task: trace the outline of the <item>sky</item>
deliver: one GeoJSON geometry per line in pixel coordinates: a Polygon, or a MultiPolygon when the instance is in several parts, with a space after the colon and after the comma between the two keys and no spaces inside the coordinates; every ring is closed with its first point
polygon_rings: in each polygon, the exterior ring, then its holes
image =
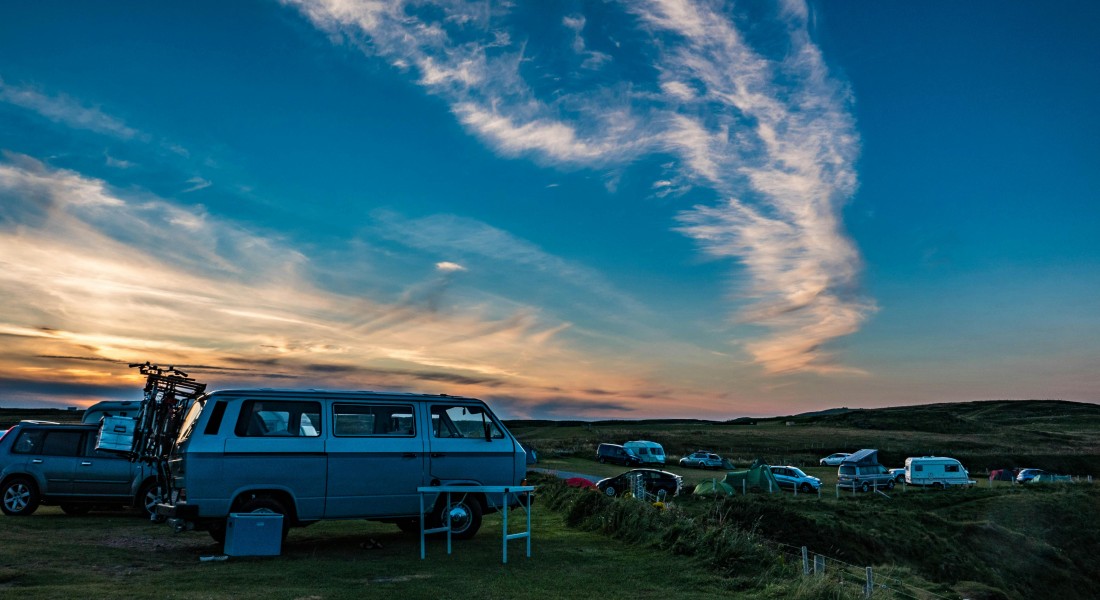
{"type": "Polygon", "coordinates": [[[214,389],[248,387],[352,389],[443,393],[483,398],[504,418],[728,418],[795,414],[814,410],[996,399],[1100,400],[1100,13],[1096,2],[694,2],[686,0],[511,2],[296,0],[239,2],[6,2],[0,8],[0,407],[73,406],[140,397],[141,378],[128,363],[174,364],[214,389]]]}

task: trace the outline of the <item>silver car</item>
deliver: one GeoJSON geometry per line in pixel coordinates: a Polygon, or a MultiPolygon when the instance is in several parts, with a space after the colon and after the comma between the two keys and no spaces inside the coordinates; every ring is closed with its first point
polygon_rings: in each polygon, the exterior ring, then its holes
{"type": "Polygon", "coordinates": [[[66,514],[84,514],[96,507],[136,507],[151,515],[160,499],[160,490],[152,471],[119,455],[95,450],[98,425],[68,425],[32,422],[20,422],[0,436],[0,510],[8,516],[26,516],[34,513],[40,505],[59,505],[66,514]]]}
{"type": "Polygon", "coordinates": [[[808,493],[816,491],[821,487],[821,481],[818,477],[809,476],[797,467],[791,466],[771,466],[770,469],[781,489],[786,489],[797,490],[802,493],[808,493]]]}
{"type": "Polygon", "coordinates": [[[685,467],[721,469],[723,465],[723,460],[719,455],[703,451],[698,451],[679,459],[679,465],[685,467]]]}
{"type": "Polygon", "coordinates": [[[848,453],[835,453],[827,457],[820,459],[819,464],[822,466],[838,466],[847,458],[852,455],[848,453]]]}

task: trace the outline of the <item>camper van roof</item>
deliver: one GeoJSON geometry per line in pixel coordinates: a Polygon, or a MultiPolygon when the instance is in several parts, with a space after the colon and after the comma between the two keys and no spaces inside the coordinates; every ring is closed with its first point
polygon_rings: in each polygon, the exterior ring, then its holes
{"type": "Polygon", "coordinates": [[[844,465],[869,465],[878,464],[877,449],[862,449],[844,459],[841,464],[844,465]]]}

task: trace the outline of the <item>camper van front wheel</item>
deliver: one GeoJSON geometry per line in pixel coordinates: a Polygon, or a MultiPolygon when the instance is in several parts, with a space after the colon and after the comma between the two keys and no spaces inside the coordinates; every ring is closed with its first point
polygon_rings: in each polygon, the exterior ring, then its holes
{"type": "Polygon", "coordinates": [[[464,540],[472,538],[480,528],[482,520],[482,509],[479,501],[468,494],[459,499],[454,499],[437,514],[436,518],[441,525],[444,521],[444,515],[449,515],[451,528],[451,536],[456,539],[464,540]]]}

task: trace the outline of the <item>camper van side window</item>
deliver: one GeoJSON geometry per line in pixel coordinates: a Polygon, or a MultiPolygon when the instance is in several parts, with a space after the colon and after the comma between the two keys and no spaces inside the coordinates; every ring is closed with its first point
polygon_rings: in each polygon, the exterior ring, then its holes
{"type": "Polygon", "coordinates": [[[411,437],[415,436],[414,416],[413,407],[408,405],[335,404],[333,408],[333,431],[335,436],[384,436],[411,437]]]}
{"type": "Polygon", "coordinates": [[[237,435],[244,437],[316,437],[321,434],[320,403],[303,401],[282,401],[250,400],[244,402],[235,429],[237,435]]]}
{"type": "Polygon", "coordinates": [[[491,439],[502,439],[504,434],[494,421],[480,406],[461,406],[433,405],[431,409],[431,413],[434,437],[441,438],[459,438],[482,439],[486,438],[486,430],[491,439]]]}

